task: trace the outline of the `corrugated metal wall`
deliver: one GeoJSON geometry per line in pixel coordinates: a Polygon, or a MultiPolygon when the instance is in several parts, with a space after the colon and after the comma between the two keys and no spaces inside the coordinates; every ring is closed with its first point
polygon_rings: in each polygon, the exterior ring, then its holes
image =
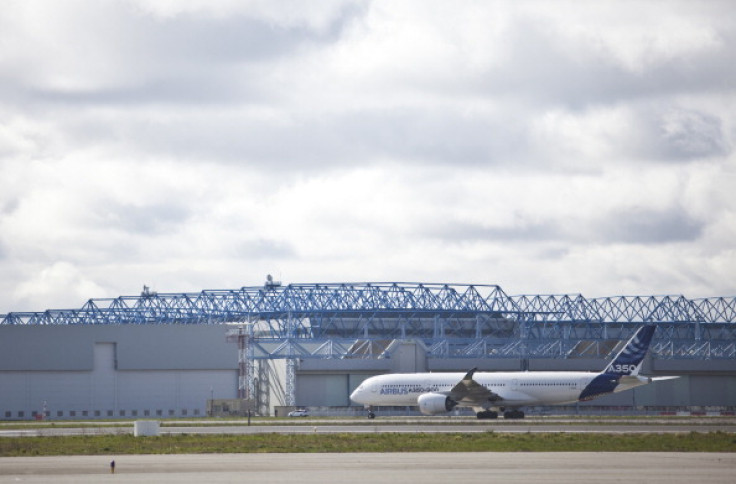
{"type": "MultiPolygon", "coordinates": [[[[121,325],[117,326],[0,326],[0,419],[28,419],[45,408],[51,418],[82,418],[196,416],[205,414],[207,398],[237,398],[238,374],[237,345],[226,341],[227,325],[121,325]]],[[[520,360],[446,360],[427,358],[419,346],[404,342],[396,345],[394,357],[385,359],[305,360],[299,364],[296,381],[296,404],[303,406],[345,406],[350,404],[349,395],[362,380],[373,374],[408,371],[465,371],[476,366],[484,370],[518,370],[522,367],[520,360]]],[[[590,405],[703,406],[736,406],[736,361],[654,360],[646,363],[645,370],[660,374],[684,375],[680,379],[655,384],[592,401],[590,405]]],[[[283,360],[271,360],[257,375],[264,394],[264,410],[283,403],[284,370],[283,360]]],[[[600,370],[606,365],[604,360],[529,360],[528,369],[551,370],[600,370]]]]}

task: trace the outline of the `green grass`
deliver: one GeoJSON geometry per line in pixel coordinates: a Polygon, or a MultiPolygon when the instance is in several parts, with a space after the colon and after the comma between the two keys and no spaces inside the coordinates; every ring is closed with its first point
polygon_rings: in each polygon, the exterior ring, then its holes
{"type": "MultiPolygon", "coordinates": [[[[627,425],[633,423],[641,425],[678,425],[693,422],[693,417],[667,416],[559,416],[544,417],[533,416],[521,421],[516,420],[508,421],[502,419],[491,421],[480,421],[473,417],[418,417],[385,417],[375,420],[351,417],[311,417],[307,418],[267,417],[253,417],[250,425],[247,418],[242,417],[222,418],[214,417],[185,419],[179,418],[160,419],[144,418],[139,420],[158,420],[161,427],[201,427],[226,425],[231,426],[268,426],[272,425],[309,426],[318,425],[325,426],[349,423],[354,426],[370,426],[378,424],[385,426],[400,426],[421,421],[421,425],[490,425],[496,426],[513,425],[547,425],[551,423],[558,425],[575,425],[581,423],[589,425],[627,425]]],[[[0,430],[30,430],[48,428],[90,428],[105,427],[132,428],[133,420],[111,420],[96,419],[87,421],[65,420],[25,421],[0,421],[0,430]]],[[[699,426],[719,427],[725,423],[736,424],[736,417],[723,417],[715,418],[709,417],[695,420],[699,426]]]]}
{"type": "Polygon", "coordinates": [[[0,438],[0,456],[85,455],[215,453],[292,453],[389,452],[540,452],[571,451],[576,452],[597,451],[636,452],[640,451],[659,452],[736,452],[736,435],[722,432],[670,434],[612,434],[537,433],[509,434],[486,432],[482,433],[455,433],[445,434],[423,433],[332,434],[328,435],[308,434],[196,435],[192,434],[152,437],[134,437],[130,435],[108,435],[0,438]]]}

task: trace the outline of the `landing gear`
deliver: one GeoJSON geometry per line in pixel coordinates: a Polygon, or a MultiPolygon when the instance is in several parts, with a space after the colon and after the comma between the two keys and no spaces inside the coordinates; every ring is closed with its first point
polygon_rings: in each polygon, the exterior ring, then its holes
{"type": "Polygon", "coordinates": [[[498,412],[489,410],[485,410],[487,411],[481,411],[476,414],[478,419],[497,419],[498,417],[498,412]]]}
{"type": "Polygon", "coordinates": [[[370,419],[374,419],[375,417],[375,413],[371,411],[369,411],[368,414],[368,418],[370,419]]]}
{"type": "Polygon", "coordinates": [[[504,418],[507,419],[523,419],[525,416],[524,412],[520,410],[511,410],[509,411],[505,411],[504,414],[504,418]]]}

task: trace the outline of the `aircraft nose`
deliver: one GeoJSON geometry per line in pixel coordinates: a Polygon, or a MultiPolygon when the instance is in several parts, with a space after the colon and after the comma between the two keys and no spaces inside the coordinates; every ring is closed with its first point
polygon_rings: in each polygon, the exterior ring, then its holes
{"type": "Polygon", "coordinates": [[[359,404],[363,404],[365,402],[362,400],[363,394],[363,386],[361,385],[352,392],[350,396],[351,401],[352,401],[359,404]]]}

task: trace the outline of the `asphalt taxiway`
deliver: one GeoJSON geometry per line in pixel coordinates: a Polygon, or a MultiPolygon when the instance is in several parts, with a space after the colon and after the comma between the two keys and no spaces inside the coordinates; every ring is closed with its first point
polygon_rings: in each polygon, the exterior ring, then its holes
{"type": "Polygon", "coordinates": [[[633,483],[731,483],[736,469],[736,453],[493,453],[479,452],[475,453],[381,453],[329,454],[225,454],[26,457],[0,458],[0,482],[55,483],[95,483],[106,482],[129,483],[151,482],[164,483],[224,482],[314,483],[348,482],[360,484],[421,482],[425,484],[455,482],[554,483],[622,482],[633,483]],[[109,463],[113,458],[116,462],[115,474],[110,474],[109,463]]]}
{"type": "MultiPolygon", "coordinates": [[[[675,433],[719,431],[736,434],[736,419],[731,418],[690,418],[660,419],[656,418],[634,419],[597,419],[593,418],[569,420],[565,419],[533,418],[511,421],[480,421],[473,419],[460,420],[452,419],[412,419],[335,421],[320,419],[302,419],[293,422],[279,421],[267,421],[249,426],[240,422],[168,422],[160,427],[160,435],[185,434],[246,434],[269,433],[294,434],[305,433],[468,433],[487,432],[510,433],[675,433]]],[[[123,434],[133,433],[133,424],[122,426],[111,426],[103,423],[77,426],[71,422],[63,426],[45,426],[17,428],[0,428],[0,437],[123,434]]]]}

